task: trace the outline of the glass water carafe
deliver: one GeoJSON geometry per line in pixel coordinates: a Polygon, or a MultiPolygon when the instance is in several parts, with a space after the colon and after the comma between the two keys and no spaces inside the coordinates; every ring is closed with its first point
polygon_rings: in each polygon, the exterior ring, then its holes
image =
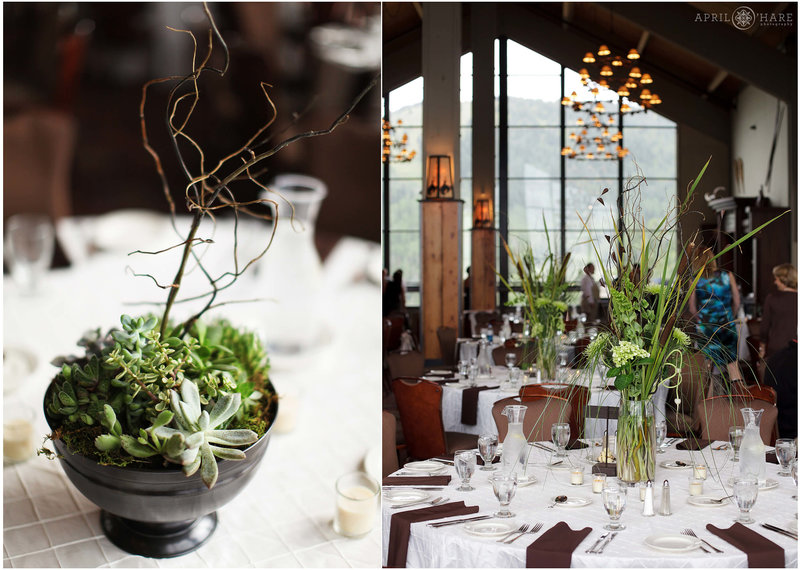
{"type": "Polygon", "coordinates": [[[501,413],[508,418],[508,431],[503,443],[502,463],[504,471],[517,474],[518,479],[524,477],[526,469],[527,457],[527,439],[523,431],[523,422],[527,407],[522,405],[510,405],[505,407],[501,413]]]}
{"type": "Polygon", "coordinates": [[[740,450],[740,458],[739,467],[741,475],[753,475],[757,477],[760,483],[766,480],[766,464],[765,447],[760,435],[760,423],[763,410],[750,408],[742,408],[741,411],[745,425],[740,450]]]}

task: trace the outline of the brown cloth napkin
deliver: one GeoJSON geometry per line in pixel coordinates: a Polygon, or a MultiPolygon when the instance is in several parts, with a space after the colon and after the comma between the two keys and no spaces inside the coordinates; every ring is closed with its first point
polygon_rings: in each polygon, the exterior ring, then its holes
{"type": "Polygon", "coordinates": [[[710,440],[689,438],[681,442],[676,445],[676,449],[683,450],[699,450],[704,448],[712,442],[710,440]]]}
{"type": "Polygon", "coordinates": [[[729,529],[722,529],[710,524],[706,525],[707,530],[733,545],[747,554],[749,567],[772,568],[781,568],[785,566],[785,558],[784,551],[780,546],[754,531],[739,523],[734,523],[729,529]]]}
{"type": "Polygon", "coordinates": [[[574,531],[564,522],[559,522],[543,534],[527,548],[526,557],[526,568],[567,568],[571,566],[572,551],[582,542],[592,529],[588,527],[574,531]]]}
{"type": "Polygon", "coordinates": [[[397,513],[391,516],[387,561],[387,567],[405,568],[410,534],[410,525],[413,523],[443,518],[452,516],[472,514],[480,511],[478,506],[466,507],[464,501],[452,503],[397,513]]]}
{"type": "Polygon", "coordinates": [[[404,485],[415,486],[448,486],[451,480],[451,476],[447,475],[448,476],[421,476],[417,477],[413,476],[395,476],[385,477],[382,482],[383,485],[388,486],[400,486],[404,485]]]}
{"type": "Polygon", "coordinates": [[[777,458],[776,453],[775,451],[769,451],[767,452],[766,453],[766,461],[770,463],[776,464],[780,464],[777,458]]]}
{"type": "Polygon", "coordinates": [[[461,423],[468,425],[477,425],[477,413],[478,399],[480,391],[497,388],[499,386],[483,386],[481,387],[474,387],[464,389],[462,396],[461,423]]]}

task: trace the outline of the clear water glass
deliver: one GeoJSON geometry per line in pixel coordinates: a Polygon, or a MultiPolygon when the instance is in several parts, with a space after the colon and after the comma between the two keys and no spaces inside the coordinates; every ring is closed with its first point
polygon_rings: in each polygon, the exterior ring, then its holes
{"type": "Polygon", "coordinates": [[[552,440],[557,449],[555,456],[558,457],[566,457],[566,451],[565,449],[569,442],[570,436],[570,427],[568,423],[553,423],[551,429],[551,434],[552,440]]]}
{"type": "Polygon", "coordinates": [[[50,266],[52,261],[55,243],[55,230],[48,216],[36,214],[19,214],[10,217],[5,224],[5,255],[13,278],[22,294],[34,294],[38,293],[41,278],[50,266]]]}
{"type": "Polygon", "coordinates": [[[497,469],[492,463],[496,455],[498,446],[498,436],[493,434],[484,434],[479,436],[478,441],[478,450],[484,464],[480,469],[484,471],[493,471],[497,469]]]}
{"type": "Polygon", "coordinates": [[[477,381],[478,369],[477,363],[471,362],[469,366],[468,375],[468,382],[467,382],[469,386],[473,387],[477,385],[477,381]]]}
{"type": "Polygon", "coordinates": [[[734,426],[729,428],[729,442],[733,450],[733,456],[732,461],[737,462],[739,461],[739,455],[742,439],[744,434],[744,430],[742,427],[738,427],[734,426]]]}
{"type": "Polygon", "coordinates": [[[787,477],[791,476],[790,467],[790,462],[795,458],[797,450],[794,439],[786,438],[780,438],[776,440],[775,447],[776,456],[781,468],[777,474],[781,476],[787,477]]]}
{"type": "Polygon", "coordinates": [[[603,504],[606,511],[610,518],[610,522],[602,528],[612,531],[617,531],[625,529],[625,525],[619,522],[621,515],[625,508],[627,499],[627,488],[624,486],[608,486],[602,489],[603,504]]]}
{"type": "MultiPolygon", "coordinates": [[[[794,482],[795,486],[797,486],[797,460],[795,457],[790,463],[790,472],[794,482]]],[[[796,500],[797,499],[797,495],[795,494],[792,498],[796,500]]]]}
{"type": "Polygon", "coordinates": [[[505,361],[506,367],[511,368],[515,367],[516,359],[516,353],[512,352],[506,352],[505,357],[505,361]]]}
{"type": "Polygon", "coordinates": [[[665,453],[663,446],[663,444],[666,438],[667,430],[666,420],[660,420],[656,425],[656,444],[657,454],[665,453]]]}
{"type": "Polygon", "coordinates": [[[499,518],[510,518],[517,515],[509,510],[510,501],[515,497],[517,486],[517,481],[516,474],[505,472],[497,472],[491,475],[490,479],[494,493],[500,505],[500,510],[493,514],[499,518]]]}
{"type": "Polygon", "coordinates": [[[472,491],[476,489],[470,485],[470,480],[475,471],[477,463],[476,452],[473,450],[457,451],[454,455],[454,465],[459,478],[461,482],[460,486],[455,489],[459,491],[472,491]]]}
{"type": "Polygon", "coordinates": [[[518,388],[521,382],[522,376],[522,371],[518,368],[510,368],[509,373],[508,380],[510,388],[514,389],[518,388]]]}
{"type": "Polygon", "coordinates": [[[459,377],[461,382],[465,382],[468,380],[469,366],[469,360],[459,360],[458,365],[458,371],[459,377]]]}
{"type": "Polygon", "coordinates": [[[740,515],[734,521],[744,524],[751,524],[756,521],[750,516],[750,512],[756,502],[758,494],[758,479],[753,476],[748,476],[744,477],[735,477],[733,487],[734,499],[740,511],[740,515]]]}

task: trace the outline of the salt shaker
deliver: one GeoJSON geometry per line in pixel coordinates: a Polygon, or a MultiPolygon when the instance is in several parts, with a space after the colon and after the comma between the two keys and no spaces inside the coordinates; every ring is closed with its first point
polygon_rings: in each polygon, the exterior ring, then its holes
{"type": "Polygon", "coordinates": [[[671,516],[670,493],[670,488],[668,480],[664,480],[663,486],[660,505],[658,514],[664,516],[671,516]]]}
{"type": "Polygon", "coordinates": [[[653,481],[649,479],[646,483],[644,498],[642,505],[642,516],[647,516],[647,517],[655,515],[654,508],[654,496],[653,481]]]}

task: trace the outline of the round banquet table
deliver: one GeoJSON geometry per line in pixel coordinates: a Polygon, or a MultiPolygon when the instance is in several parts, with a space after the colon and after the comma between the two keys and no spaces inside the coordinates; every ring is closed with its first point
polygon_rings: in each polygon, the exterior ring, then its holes
{"type": "MultiPolygon", "coordinates": [[[[573,552],[571,567],[665,567],[727,568],[748,566],[746,554],[707,530],[705,525],[710,523],[720,528],[730,528],[739,510],[730,502],[718,507],[698,507],[688,504],[688,478],[692,472],[692,468],[674,469],[656,467],[655,502],[657,512],[664,479],[670,481],[672,516],[642,517],[638,490],[630,488],[621,521],[627,527],[610,542],[602,554],[585,553],[605,531],[602,526],[609,521],[599,494],[593,494],[584,449],[568,452],[569,462],[584,464],[586,476],[584,486],[569,485],[569,471],[548,469],[549,453],[532,446],[527,470],[538,479],[537,483],[518,488],[509,508],[517,515],[511,520],[517,529],[523,523],[543,522],[544,526],[538,535],[525,535],[511,544],[499,544],[496,537],[479,537],[467,533],[461,524],[431,529],[426,522],[411,524],[406,567],[524,567],[527,547],[557,522],[564,521],[575,531],[589,526],[592,530],[573,552]],[[703,552],[700,548],[679,554],[657,551],[644,544],[645,538],[659,533],[678,534],[686,527],[694,530],[696,534],[724,552],[720,554],[703,552]],[[591,504],[579,508],[558,506],[548,509],[553,497],[562,494],[570,497],[591,499],[591,504]]],[[[792,477],[777,477],[778,466],[767,463],[767,478],[778,482],[776,488],[759,492],[752,514],[757,523],[747,526],[785,549],[785,567],[797,567],[797,541],[761,527],[758,523],[770,523],[783,528],[796,523],[797,501],[791,497],[797,492],[792,477]]],[[[695,461],[719,466],[723,487],[709,476],[704,485],[704,496],[721,497],[730,493],[729,480],[737,464],[729,461],[729,452],[709,450],[722,442],[716,442],[700,452],[681,451],[672,446],[657,456],[657,464],[679,460],[686,462],[695,461]]],[[[445,466],[443,474],[453,475],[450,484],[442,490],[430,490],[431,497],[445,496],[452,501],[464,501],[467,506],[480,506],[479,514],[491,514],[499,509],[488,479],[491,472],[477,469],[471,483],[477,490],[469,492],[457,492],[458,478],[452,466],[445,466]]],[[[383,509],[383,565],[387,562],[388,539],[392,514],[421,507],[393,510],[385,499],[383,509]]]]}

